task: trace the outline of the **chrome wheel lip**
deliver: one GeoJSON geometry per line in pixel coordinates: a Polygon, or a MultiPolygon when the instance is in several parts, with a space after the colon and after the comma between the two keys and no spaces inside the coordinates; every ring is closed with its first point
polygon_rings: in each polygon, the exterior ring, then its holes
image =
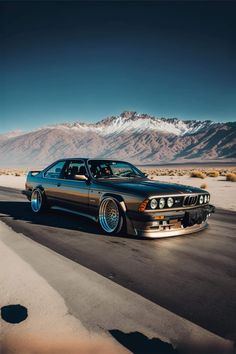
{"type": "Polygon", "coordinates": [[[39,212],[42,206],[42,195],[40,191],[38,190],[34,190],[31,196],[31,207],[34,212],[39,212]]]}
{"type": "Polygon", "coordinates": [[[104,199],[103,199],[100,205],[99,212],[99,221],[102,228],[105,232],[110,233],[114,232],[117,228],[119,224],[120,220],[120,216],[119,209],[117,204],[114,200],[113,198],[106,198],[104,199]]]}

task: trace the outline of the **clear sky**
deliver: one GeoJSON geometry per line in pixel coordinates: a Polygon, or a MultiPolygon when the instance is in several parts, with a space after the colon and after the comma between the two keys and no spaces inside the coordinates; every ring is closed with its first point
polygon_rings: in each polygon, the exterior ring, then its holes
{"type": "Polygon", "coordinates": [[[211,119],[217,121],[236,121],[236,3],[224,1],[173,2],[125,1],[95,2],[65,1],[13,2],[0,2],[0,133],[19,128],[23,130],[54,123],[77,120],[91,122],[95,122],[109,115],[117,115],[126,109],[159,116],[176,117],[183,119],[211,119]]]}

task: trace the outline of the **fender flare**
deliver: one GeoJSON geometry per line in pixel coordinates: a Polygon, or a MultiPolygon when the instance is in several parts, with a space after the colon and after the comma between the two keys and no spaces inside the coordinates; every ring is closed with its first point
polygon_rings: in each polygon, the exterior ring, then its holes
{"type": "Polygon", "coordinates": [[[125,201],[124,200],[121,196],[114,193],[106,193],[102,195],[99,202],[99,205],[101,201],[107,197],[111,197],[115,199],[119,204],[124,213],[126,213],[127,208],[126,207],[125,201]]]}
{"type": "Polygon", "coordinates": [[[39,189],[42,193],[42,197],[44,201],[45,205],[49,206],[50,204],[48,200],[44,189],[42,185],[39,185],[35,186],[33,189],[32,187],[32,192],[37,189],[39,189]]]}
{"type": "Polygon", "coordinates": [[[32,187],[32,191],[36,189],[38,189],[42,192],[45,193],[44,189],[42,185],[39,185],[35,186],[33,189],[32,187]]]}

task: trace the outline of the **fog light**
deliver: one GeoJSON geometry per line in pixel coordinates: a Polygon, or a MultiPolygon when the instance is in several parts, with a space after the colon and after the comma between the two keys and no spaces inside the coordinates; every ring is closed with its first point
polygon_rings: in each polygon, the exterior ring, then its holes
{"type": "Polygon", "coordinates": [[[159,221],[155,221],[153,222],[152,223],[153,228],[154,227],[159,226],[159,221]]]}
{"type": "Polygon", "coordinates": [[[155,216],[154,219],[159,220],[161,220],[165,218],[165,216],[163,215],[157,215],[159,216],[155,216]]]}

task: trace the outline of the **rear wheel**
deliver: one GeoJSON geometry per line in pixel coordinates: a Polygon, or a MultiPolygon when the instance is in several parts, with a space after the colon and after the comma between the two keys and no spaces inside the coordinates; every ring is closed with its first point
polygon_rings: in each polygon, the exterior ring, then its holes
{"type": "Polygon", "coordinates": [[[32,211],[36,213],[40,213],[46,210],[47,209],[47,205],[46,198],[44,192],[38,188],[32,191],[31,198],[30,203],[31,201],[31,207],[32,211]]]}
{"type": "Polygon", "coordinates": [[[100,204],[99,211],[99,223],[103,231],[104,231],[108,234],[118,234],[124,227],[125,222],[124,220],[124,216],[123,212],[115,199],[111,197],[107,197],[102,200],[100,204]]]}

